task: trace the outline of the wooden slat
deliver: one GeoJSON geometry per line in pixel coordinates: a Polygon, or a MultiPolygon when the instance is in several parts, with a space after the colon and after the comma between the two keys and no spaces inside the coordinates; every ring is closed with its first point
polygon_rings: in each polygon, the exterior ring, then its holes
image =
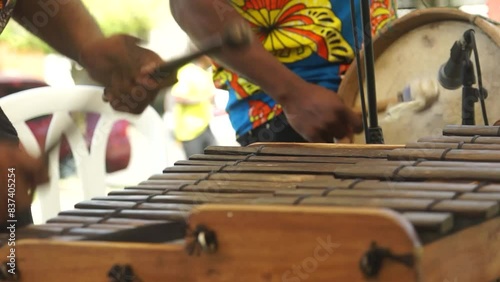
{"type": "Polygon", "coordinates": [[[125,187],[124,189],[141,190],[145,189],[156,190],[177,190],[181,187],[185,185],[190,185],[196,181],[187,182],[185,183],[171,184],[167,180],[165,184],[163,181],[153,180],[147,180],[149,181],[142,182],[138,185],[125,187]]]}
{"type": "Polygon", "coordinates": [[[281,164],[277,165],[265,164],[256,164],[250,163],[245,165],[229,166],[176,166],[168,168],[163,171],[166,173],[195,173],[206,172],[229,173],[287,173],[292,174],[296,173],[309,174],[331,174],[333,170],[340,166],[336,164],[312,164],[306,165],[302,164],[296,165],[281,164]]]}
{"type": "Polygon", "coordinates": [[[211,155],[245,155],[256,154],[259,150],[260,148],[247,147],[225,146],[210,146],[205,148],[204,153],[204,154],[211,155]]]}
{"type": "MultiPolygon", "coordinates": [[[[264,182],[236,181],[230,181],[226,180],[222,181],[212,180],[204,180],[195,185],[164,185],[159,184],[155,186],[143,185],[145,186],[128,187],[123,190],[119,190],[110,192],[109,195],[150,195],[146,193],[151,191],[151,194],[158,194],[164,192],[168,194],[171,191],[179,191],[182,187],[182,191],[204,192],[219,191],[232,191],[236,190],[245,191],[250,191],[271,192],[277,189],[294,189],[297,185],[291,182],[264,182]]],[[[161,183],[161,180],[157,180],[157,183],[161,183]]]]}
{"type": "MultiPolygon", "coordinates": [[[[271,182],[273,181],[237,181],[215,180],[203,180],[195,186],[208,190],[216,190],[220,188],[224,188],[228,187],[229,188],[233,187],[248,188],[262,188],[263,190],[268,189],[290,189],[295,188],[298,184],[291,182],[277,181],[271,182]]],[[[182,190],[188,190],[192,187],[196,187],[193,185],[187,186],[182,190]]],[[[329,180],[333,178],[328,177],[329,180]]]]}
{"type": "Polygon", "coordinates": [[[411,149],[447,149],[449,148],[454,149],[477,150],[500,150],[500,144],[475,144],[467,143],[463,144],[457,143],[446,143],[424,142],[418,142],[416,143],[410,143],[406,145],[406,148],[411,149]]]}
{"type": "Polygon", "coordinates": [[[447,152],[442,149],[396,149],[388,153],[388,160],[416,160],[420,159],[433,160],[466,161],[473,162],[500,162],[500,151],[488,150],[461,150],[453,149],[447,152]]]}
{"type": "Polygon", "coordinates": [[[420,230],[427,230],[434,231],[440,234],[444,234],[450,231],[453,227],[453,215],[450,213],[442,213],[420,212],[406,212],[401,214],[420,230]]]}
{"type": "Polygon", "coordinates": [[[105,201],[118,201],[122,202],[124,201],[128,203],[133,202],[139,202],[148,200],[149,203],[164,203],[181,204],[185,204],[188,206],[179,206],[179,208],[187,207],[187,209],[190,209],[190,205],[194,205],[206,203],[222,203],[241,202],[241,200],[258,198],[261,194],[254,194],[248,193],[236,195],[228,194],[204,193],[188,192],[177,195],[160,195],[152,197],[142,196],[111,196],[103,198],[94,198],[94,200],[102,202],[105,206],[105,201]]]}
{"type": "MultiPolygon", "coordinates": [[[[206,173],[170,173],[166,174],[158,174],[151,176],[148,180],[148,181],[153,180],[173,180],[173,184],[181,184],[185,183],[184,180],[192,180],[197,181],[195,180],[203,179],[208,177],[210,176],[206,173]]],[[[145,182],[143,183],[147,183],[149,182],[145,182]]]]}
{"type": "Polygon", "coordinates": [[[139,186],[146,186],[165,185],[174,185],[179,186],[177,185],[191,184],[195,183],[198,179],[184,180],[180,179],[176,179],[173,177],[170,179],[165,179],[160,182],[158,180],[152,179],[151,180],[151,176],[149,179],[139,183],[139,186]]]}
{"type": "MultiPolygon", "coordinates": [[[[217,166],[234,165],[238,163],[235,161],[228,161],[208,160],[181,160],[179,161],[175,161],[174,166],[217,166]]],[[[169,169],[170,168],[166,168],[164,171],[169,169]]]]}
{"type": "MultiPolygon", "coordinates": [[[[364,166],[370,165],[371,166],[404,166],[402,165],[408,166],[431,167],[471,167],[471,161],[435,161],[422,159],[412,160],[380,160],[376,160],[362,161],[355,164],[355,165],[364,166]]],[[[500,163],[496,162],[482,162],[474,161],[474,167],[495,168],[500,168],[500,163]]]]}
{"type": "Polygon", "coordinates": [[[201,195],[206,195],[210,197],[218,198],[231,199],[250,199],[258,197],[264,197],[273,196],[276,192],[256,191],[250,191],[242,192],[235,190],[229,192],[225,191],[222,191],[215,189],[211,190],[187,191],[174,191],[164,196],[182,196],[197,197],[201,195]]]}
{"type": "MultiPolygon", "coordinates": [[[[91,226],[83,223],[51,223],[49,224],[45,224],[33,225],[26,227],[26,229],[30,229],[35,231],[38,230],[47,230],[56,229],[60,230],[72,228],[87,226],[91,226]]],[[[122,225],[117,225],[121,228],[123,228],[122,225]]]]}
{"type": "Polygon", "coordinates": [[[294,147],[286,147],[288,148],[269,146],[264,146],[263,148],[257,147],[224,147],[217,146],[213,147],[207,147],[205,150],[205,154],[217,154],[224,155],[222,154],[237,155],[246,155],[258,153],[260,155],[269,155],[292,156],[316,156],[339,157],[353,157],[376,158],[385,158],[389,150],[379,149],[362,149],[356,148],[352,149],[346,148],[335,149],[327,148],[294,147]]]}
{"type": "Polygon", "coordinates": [[[469,217],[490,218],[498,214],[499,210],[498,202],[486,201],[445,200],[436,202],[432,200],[422,199],[385,198],[355,198],[344,197],[340,198],[328,197],[309,197],[304,199],[300,203],[300,205],[316,205],[339,206],[381,207],[393,209],[400,211],[426,211],[447,212],[469,217]]]}
{"type": "Polygon", "coordinates": [[[91,208],[100,209],[109,209],[132,208],[137,205],[136,204],[135,202],[129,201],[125,201],[115,202],[108,200],[109,201],[99,200],[95,200],[91,201],[83,201],[75,205],[75,208],[80,209],[93,209],[91,208]]]}
{"type": "Polygon", "coordinates": [[[485,193],[500,193],[500,184],[488,184],[490,185],[486,185],[479,189],[478,192],[485,193]]]}
{"type": "Polygon", "coordinates": [[[62,234],[63,231],[65,235],[73,236],[71,235],[95,236],[109,234],[128,229],[133,228],[129,226],[125,227],[116,225],[116,228],[102,228],[98,227],[90,228],[92,227],[78,228],[79,227],[72,228],[64,227],[57,225],[47,224],[45,225],[38,225],[32,228],[32,232],[44,232],[48,231],[50,232],[54,232],[54,234],[62,234]]]}
{"type": "Polygon", "coordinates": [[[438,168],[430,167],[410,167],[410,166],[394,169],[390,167],[351,166],[353,167],[339,168],[334,171],[335,176],[339,178],[362,178],[369,179],[392,180],[394,179],[410,181],[415,180],[439,180],[448,181],[452,180],[475,181],[485,181],[500,182],[500,169],[481,168],[449,167],[442,167],[438,168]]]}
{"type": "Polygon", "coordinates": [[[126,208],[130,209],[133,208],[139,210],[162,210],[185,211],[189,211],[194,207],[191,205],[182,204],[174,203],[170,204],[166,203],[159,204],[155,203],[149,203],[137,204],[137,202],[127,201],[113,201],[109,199],[104,198],[103,200],[99,200],[85,201],[79,203],[75,205],[75,208],[80,209],[119,209],[126,208]]]}
{"type": "Polygon", "coordinates": [[[477,136],[475,135],[484,136],[500,136],[500,126],[484,126],[476,125],[472,126],[460,125],[447,125],[443,130],[443,135],[467,136],[477,136]]]}
{"type": "Polygon", "coordinates": [[[307,196],[305,195],[314,196],[321,196],[325,193],[326,189],[284,189],[282,190],[277,190],[273,193],[276,197],[301,196],[307,196]]]}
{"type": "Polygon", "coordinates": [[[215,173],[211,174],[207,173],[203,174],[193,173],[166,173],[153,176],[149,179],[153,180],[162,181],[166,179],[175,179],[184,177],[199,180],[207,179],[205,180],[230,181],[242,181],[265,182],[282,182],[293,183],[311,181],[325,181],[333,178],[333,176],[325,175],[297,174],[287,174],[277,173],[273,174],[261,173],[247,173],[243,174],[227,173],[215,173]]]}
{"type": "Polygon", "coordinates": [[[467,143],[488,144],[500,144],[500,138],[496,137],[477,137],[479,138],[464,136],[441,136],[437,137],[425,137],[418,139],[418,142],[424,142],[447,143],[458,143],[463,142],[467,143]]]}
{"type": "Polygon", "coordinates": [[[300,197],[298,196],[284,196],[282,197],[263,197],[251,200],[244,203],[244,204],[257,205],[278,205],[291,206],[295,204],[300,197]]]}
{"type": "Polygon", "coordinates": [[[270,148],[268,147],[291,148],[307,148],[330,149],[354,149],[371,150],[375,149],[382,150],[391,150],[391,149],[404,147],[403,145],[381,144],[354,144],[332,143],[320,143],[298,142],[255,142],[247,146],[250,147],[263,147],[270,148]]]}
{"type": "MultiPolygon", "coordinates": [[[[229,193],[233,194],[238,193],[266,194],[272,195],[275,191],[286,190],[293,190],[295,187],[278,187],[265,185],[263,184],[260,188],[256,184],[252,185],[243,185],[241,186],[236,184],[232,185],[230,181],[227,185],[216,186],[210,187],[193,185],[185,187],[182,191],[185,192],[211,193],[229,193]]],[[[173,192],[167,194],[175,194],[178,192],[173,192]]]]}
{"type": "Polygon", "coordinates": [[[402,190],[404,191],[392,190],[362,190],[360,189],[352,190],[339,189],[329,192],[327,196],[332,197],[362,197],[385,198],[394,198],[417,199],[451,199],[457,194],[452,192],[428,191],[402,190]]]}
{"type": "Polygon", "coordinates": [[[470,192],[474,190],[478,186],[477,184],[457,183],[435,182],[395,182],[385,181],[367,180],[356,184],[354,189],[382,189],[405,190],[415,190],[432,191],[455,192],[470,192]]]}
{"type": "MultiPolygon", "coordinates": [[[[261,162],[250,162],[244,161],[237,163],[235,162],[231,165],[226,165],[230,167],[232,166],[237,167],[251,167],[249,168],[258,167],[264,167],[272,169],[278,167],[293,168],[298,167],[302,168],[304,172],[309,172],[316,168],[319,169],[324,170],[327,168],[331,169],[339,166],[353,164],[355,163],[323,163],[325,162],[317,163],[313,163],[291,162],[286,163],[273,161],[261,162]]],[[[217,166],[220,167],[222,166],[217,166]]]]}
{"type": "Polygon", "coordinates": [[[455,180],[478,181],[491,181],[500,182],[500,169],[482,168],[452,168],[436,168],[414,167],[405,167],[399,171],[398,175],[403,179],[411,179],[434,180],[455,180]]]}
{"type": "Polygon", "coordinates": [[[452,212],[457,215],[471,217],[490,218],[499,214],[499,206],[497,202],[491,201],[478,201],[456,200],[443,200],[438,203],[432,207],[431,211],[446,212],[452,212]]]}
{"type": "MultiPolygon", "coordinates": [[[[186,186],[182,191],[176,190],[149,190],[145,189],[125,190],[119,190],[110,192],[107,196],[142,196],[165,195],[182,195],[188,193],[219,193],[223,194],[226,193],[231,194],[236,197],[235,193],[245,193],[260,194],[263,196],[267,195],[271,195],[278,189],[274,189],[263,187],[248,188],[246,187],[239,187],[235,185],[230,185],[226,187],[216,187],[210,188],[199,186],[192,185],[190,186],[186,186]]],[[[283,190],[289,190],[288,188],[283,190]]],[[[102,200],[104,198],[99,198],[102,200]]]]}
{"type": "MultiPolygon", "coordinates": [[[[311,189],[337,188],[342,189],[375,189],[408,190],[437,191],[450,192],[473,192],[478,186],[478,184],[470,183],[428,182],[414,182],[408,181],[404,182],[371,180],[367,179],[359,180],[346,179],[344,180],[339,180],[328,182],[322,182],[303,184],[298,184],[296,188],[311,189]]],[[[485,186],[484,189],[488,187],[490,186],[485,186]]]]}
{"type": "Polygon", "coordinates": [[[170,220],[175,221],[184,220],[188,217],[188,212],[178,211],[154,210],[143,211],[139,210],[123,210],[118,212],[111,210],[99,209],[101,210],[83,210],[80,209],[76,210],[63,211],[58,214],[61,216],[71,216],[94,217],[103,217],[111,215],[114,218],[144,219],[147,220],[170,220]]]}
{"type": "Polygon", "coordinates": [[[466,194],[462,194],[458,199],[466,200],[485,201],[495,201],[500,202],[500,193],[464,193],[466,194]]]}
{"type": "Polygon", "coordinates": [[[307,156],[256,156],[234,155],[210,155],[198,154],[190,157],[188,162],[191,161],[223,161],[227,162],[234,161],[240,161],[245,160],[249,162],[268,162],[270,161],[291,163],[295,162],[304,163],[355,163],[358,161],[366,159],[367,158],[341,157],[337,157],[317,156],[313,157],[307,156]]]}
{"type": "Polygon", "coordinates": [[[112,191],[109,193],[108,194],[109,196],[120,195],[124,196],[125,195],[133,196],[133,195],[137,196],[144,195],[149,195],[162,194],[164,190],[162,189],[153,190],[151,189],[123,189],[125,190],[120,190],[112,191]]]}
{"type": "Polygon", "coordinates": [[[126,229],[136,228],[137,226],[136,225],[120,224],[114,224],[100,223],[87,225],[79,223],[49,223],[47,224],[36,225],[31,228],[37,229],[52,228],[70,229],[81,228],[101,229],[113,231],[114,232],[126,229]]]}
{"type": "MultiPolygon", "coordinates": [[[[58,216],[47,221],[47,223],[72,223],[91,224],[95,223],[102,222],[103,218],[101,217],[93,217],[71,216],[58,216]]],[[[152,224],[157,224],[163,222],[159,220],[151,220],[119,218],[110,218],[103,221],[107,224],[116,224],[120,225],[125,224],[136,226],[140,226],[152,224]]]]}
{"type": "Polygon", "coordinates": [[[326,205],[329,206],[338,206],[371,207],[380,207],[394,209],[400,211],[426,211],[429,206],[434,202],[433,200],[423,199],[413,199],[391,198],[370,198],[348,197],[337,198],[333,197],[311,197],[303,199],[300,203],[300,205],[315,206],[315,205],[322,206],[326,205]]]}

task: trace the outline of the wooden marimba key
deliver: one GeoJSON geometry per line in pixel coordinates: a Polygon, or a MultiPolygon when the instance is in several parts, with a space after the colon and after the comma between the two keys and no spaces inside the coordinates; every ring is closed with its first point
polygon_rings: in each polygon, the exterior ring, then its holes
{"type": "MultiPolygon", "coordinates": [[[[116,273],[125,273],[142,281],[303,281],[426,281],[493,281],[500,277],[500,127],[476,127],[448,126],[442,136],[422,139],[406,146],[299,144],[258,144],[248,147],[208,147],[203,155],[196,155],[137,185],[77,204],[74,210],[63,212],[43,225],[33,226],[19,232],[19,268],[26,282],[46,276],[48,281],[108,281],[120,281],[116,273]]],[[[2,256],[8,251],[5,245],[1,252],[2,256]]]]}

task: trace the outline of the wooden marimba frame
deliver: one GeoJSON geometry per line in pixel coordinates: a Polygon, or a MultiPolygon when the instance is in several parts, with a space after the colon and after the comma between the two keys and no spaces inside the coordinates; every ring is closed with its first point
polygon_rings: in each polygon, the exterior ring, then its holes
{"type": "MultiPolygon", "coordinates": [[[[74,210],[62,212],[48,223],[19,230],[16,245],[16,265],[20,281],[291,281],[465,281],[490,282],[500,278],[500,127],[476,127],[448,126],[441,136],[422,139],[417,143],[404,146],[300,144],[258,144],[248,147],[208,147],[203,155],[196,155],[135,186],[77,204],[74,210]]],[[[11,249],[3,241],[0,258],[6,259],[11,249]]]]}

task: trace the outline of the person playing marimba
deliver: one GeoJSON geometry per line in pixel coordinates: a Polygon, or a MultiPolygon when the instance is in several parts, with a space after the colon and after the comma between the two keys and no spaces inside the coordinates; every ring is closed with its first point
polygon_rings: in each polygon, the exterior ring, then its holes
{"type": "MultiPolygon", "coordinates": [[[[361,131],[362,123],[360,117],[344,105],[336,93],[341,81],[341,76],[354,57],[354,39],[349,2],[341,0],[300,1],[296,0],[277,0],[273,1],[239,0],[226,1],[214,0],[179,0],[171,2],[171,9],[175,19],[195,43],[200,45],[212,35],[222,32],[225,25],[235,20],[245,20],[252,28],[257,39],[251,47],[245,50],[237,50],[225,49],[214,57],[219,64],[215,70],[214,76],[217,84],[227,86],[230,94],[227,110],[236,133],[238,142],[242,145],[260,141],[265,142],[333,142],[334,138],[342,138],[352,133],[361,131]]],[[[396,17],[396,6],[392,0],[373,0],[371,6],[373,33],[396,17]]],[[[356,12],[360,16],[359,1],[356,12]]]]}
{"type": "MultiPolygon", "coordinates": [[[[3,30],[11,16],[17,21],[56,50],[84,66],[93,78],[106,87],[104,99],[108,101],[114,109],[133,113],[141,113],[156,96],[160,88],[173,83],[175,79],[175,75],[162,79],[152,79],[148,73],[152,66],[160,64],[162,60],[158,55],[137,45],[139,39],[126,35],[116,35],[109,37],[105,37],[98,25],[80,0],[64,1],[57,0],[44,2],[32,0],[0,1],[0,32],[3,30]],[[46,16],[46,23],[42,25],[36,24],[40,20],[36,20],[42,14],[46,16]],[[146,99],[136,97],[139,90],[148,94],[146,99]],[[48,10],[54,15],[47,15],[48,10]]],[[[16,131],[2,110],[0,108],[0,226],[4,225],[7,219],[7,205],[8,199],[15,200],[17,223],[19,227],[32,222],[30,206],[33,193],[32,189],[38,184],[47,180],[47,169],[44,161],[30,157],[27,153],[19,149],[19,142],[16,131]],[[7,194],[9,183],[14,183],[17,192],[11,197],[7,194]],[[7,182],[15,178],[15,182],[7,182]]],[[[6,228],[0,227],[0,232],[5,232],[6,228]]]]}

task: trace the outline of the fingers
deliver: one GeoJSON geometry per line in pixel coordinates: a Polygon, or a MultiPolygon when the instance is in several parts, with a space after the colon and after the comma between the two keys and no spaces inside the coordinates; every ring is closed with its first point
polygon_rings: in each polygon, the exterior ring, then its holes
{"type": "Polygon", "coordinates": [[[142,85],[136,83],[131,79],[127,79],[129,74],[119,73],[115,73],[112,77],[111,82],[111,86],[105,87],[103,95],[103,99],[105,102],[109,102],[112,108],[117,111],[135,114],[141,114],[155,98],[158,92],[156,89],[150,90],[142,85]]]}
{"type": "Polygon", "coordinates": [[[346,117],[346,121],[349,127],[353,133],[361,133],[363,130],[363,124],[361,115],[352,111],[352,110],[347,108],[345,113],[346,117]]]}
{"type": "Polygon", "coordinates": [[[177,73],[176,71],[168,73],[162,73],[158,71],[160,63],[156,62],[150,62],[142,67],[139,74],[138,78],[136,81],[138,84],[143,85],[149,89],[159,89],[171,86],[177,83],[177,73]]]}
{"type": "MultiPolygon", "coordinates": [[[[329,107],[325,107],[321,112],[315,110],[311,111],[307,111],[303,108],[300,109],[300,113],[290,114],[286,113],[291,126],[309,142],[322,143],[330,143],[334,142],[334,139],[341,139],[347,136],[351,136],[355,133],[361,132],[363,128],[362,119],[348,108],[342,104],[330,105],[329,107]]],[[[314,108],[319,109],[316,105],[314,108]]]]}
{"type": "Polygon", "coordinates": [[[331,132],[332,130],[331,138],[329,135],[330,140],[333,140],[333,138],[341,139],[347,135],[349,129],[348,128],[348,124],[347,124],[343,122],[342,123],[340,119],[337,119],[332,125],[330,129],[331,132]]]}
{"type": "Polygon", "coordinates": [[[143,41],[143,40],[137,37],[127,34],[120,34],[118,35],[114,35],[121,38],[122,38],[127,45],[138,45],[144,42],[143,41]]]}
{"type": "Polygon", "coordinates": [[[311,119],[316,121],[316,123],[309,123],[308,124],[306,120],[305,129],[300,127],[296,129],[307,141],[315,143],[332,143],[334,140],[334,138],[342,138],[346,135],[348,131],[347,127],[343,124],[337,120],[339,119],[334,118],[329,120],[323,120],[311,119]]]}
{"type": "Polygon", "coordinates": [[[136,81],[139,85],[143,85],[146,87],[153,89],[159,86],[161,78],[161,74],[156,75],[157,73],[156,71],[160,64],[157,62],[151,62],[149,63],[144,65],[140,70],[138,77],[136,81]]]}
{"type": "Polygon", "coordinates": [[[333,138],[333,134],[332,136],[331,131],[323,130],[317,130],[314,132],[312,132],[303,136],[307,141],[314,143],[332,143],[334,139],[333,138]]]}
{"type": "Polygon", "coordinates": [[[17,168],[21,173],[25,174],[26,178],[30,180],[34,186],[48,182],[49,178],[48,177],[48,168],[47,164],[43,158],[33,158],[23,150],[18,151],[20,152],[14,154],[12,161],[16,164],[17,168]]]}
{"type": "Polygon", "coordinates": [[[20,149],[16,146],[17,147],[13,147],[8,157],[9,158],[9,162],[13,165],[15,165],[17,170],[32,174],[40,169],[40,166],[43,166],[43,163],[38,159],[34,158],[29,155],[23,150],[20,149]]]}
{"type": "Polygon", "coordinates": [[[109,102],[112,108],[118,111],[136,114],[142,113],[155,98],[161,89],[176,82],[176,75],[166,77],[159,79],[152,79],[149,71],[162,62],[161,58],[155,53],[150,50],[137,46],[141,41],[140,39],[132,36],[120,34],[105,39],[92,45],[85,50],[86,57],[94,58],[93,63],[85,65],[91,76],[105,86],[105,90],[102,97],[104,102],[109,102]]]}
{"type": "Polygon", "coordinates": [[[140,86],[137,86],[132,88],[128,93],[119,89],[111,88],[109,87],[105,89],[103,96],[103,100],[110,103],[111,107],[117,111],[135,114],[141,114],[148,106],[152,100],[156,97],[156,93],[152,93],[148,91],[144,88],[140,86]]]}
{"type": "Polygon", "coordinates": [[[341,139],[354,134],[352,133],[360,133],[363,129],[363,125],[361,117],[350,109],[343,105],[337,107],[334,111],[333,117],[330,120],[328,130],[332,132],[333,137],[337,139],[341,139]]]}
{"type": "Polygon", "coordinates": [[[363,130],[363,125],[361,117],[349,109],[345,107],[335,110],[333,114],[329,119],[325,120],[323,126],[319,126],[315,128],[314,133],[310,133],[308,137],[304,137],[311,142],[330,143],[335,139],[342,139],[346,137],[353,138],[354,133],[361,133],[363,130]]]}
{"type": "MultiPolygon", "coordinates": [[[[2,183],[8,183],[12,184],[8,186],[6,185],[0,186],[0,193],[4,194],[0,198],[8,192],[7,186],[16,192],[11,195],[14,197],[19,210],[24,210],[29,208],[34,194],[34,190],[37,185],[44,183],[48,181],[48,170],[47,166],[43,160],[34,158],[29,155],[23,150],[16,145],[3,142],[0,145],[0,154],[2,157],[0,160],[0,179],[2,183]]],[[[5,215],[0,215],[1,218],[5,215]]]]}

